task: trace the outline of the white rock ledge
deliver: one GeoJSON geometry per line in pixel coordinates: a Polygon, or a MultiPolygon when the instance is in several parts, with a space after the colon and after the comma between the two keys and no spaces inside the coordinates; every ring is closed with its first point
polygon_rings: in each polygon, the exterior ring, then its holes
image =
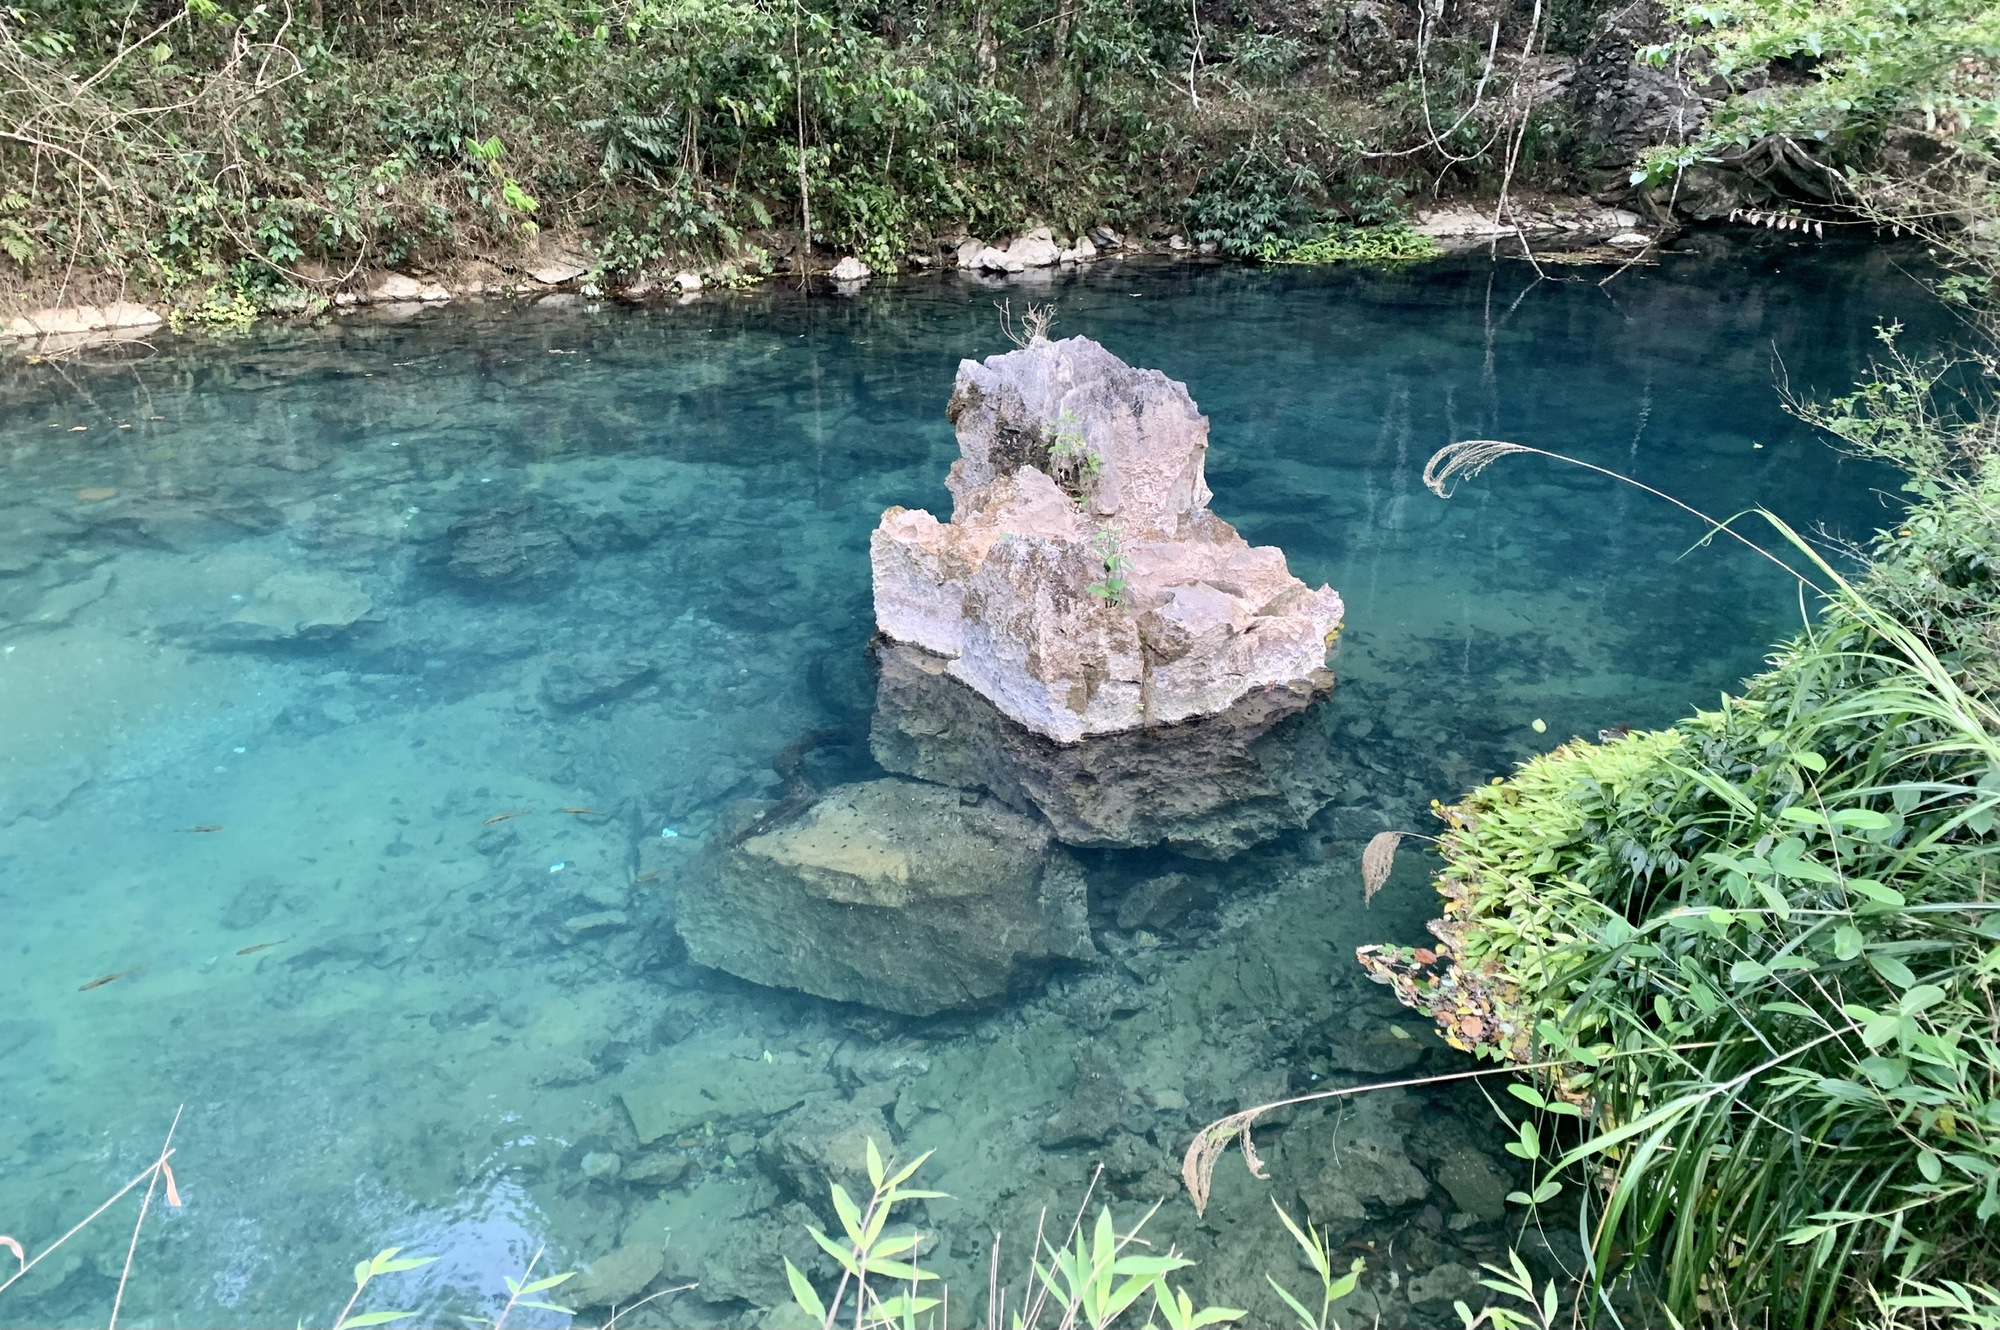
{"type": "Polygon", "coordinates": [[[962,450],[946,481],[955,501],[950,522],[899,507],[887,510],[870,542],[877,624],[881,634],[948,659],[948,671],[1030,730],[1062,742],[1219,713],[1254,690],[1319,679],[1345,611],[1330,587],[1310,589],[1289,573],[1282,550],[1253,546],[1209,510],[1203,467],[1209,426],[1183,386],[1156,370],[1136,369],[1081,336],[961,364],[949,408],[962,450]],[[1116,604],[1103,596],[1107,541],[1130,561],[1116,604]],[[1082,475],[1051,452],[1058,439],[1096,459],[1095,475],[1082,475]]]}

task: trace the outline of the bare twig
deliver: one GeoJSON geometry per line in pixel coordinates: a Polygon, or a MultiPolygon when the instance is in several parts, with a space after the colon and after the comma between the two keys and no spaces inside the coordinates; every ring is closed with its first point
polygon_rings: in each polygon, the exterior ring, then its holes
{"type": "MultiPolygon", "coordinates": [[[[15,1273],[0,1283],[0,1292],[4,1292],[54,1252],[100,1217],[142,1182],[148,1183],[147,1200],[149,1205],[154,1183],[165,1173],[168,1180],[170,1204],[179,1205],[178,1190],[172,1181],[168,1162],[172,1154],[171,1141],[183,1109],[178,1107],[160,1154],[155,1160],[116,1191],[87,1216],[32,1258],[26,1258],[20,1243],[10,1237],[0,1239],[0,1244],[15,1252],[19,1266],[15,1273]]],[[[124,1273],[120,1277],[118,1295],[121,1300],[133,1254],[128,1250],[124,1273]]],[[[118,1306],[115,1301],[111,1325],[115,1326],[118,1306]]],[[[133,1243],[135,1248],[139,1229],[135,1224],[133,1243]]],[[[140,1224],[144,1219],[146,1206],[142,1206],[140,1224]]]]}

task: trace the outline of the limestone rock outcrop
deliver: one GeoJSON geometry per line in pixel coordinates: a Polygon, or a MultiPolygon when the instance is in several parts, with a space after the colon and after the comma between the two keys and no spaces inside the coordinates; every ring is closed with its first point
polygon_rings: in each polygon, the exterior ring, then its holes
{"type": "Polygon", "coordinates": [[[1342,778],[1324,724],[1330,675],[1257,690],[1215,715],[1067,744],[1033,733],[947,673],[949,662],[917,648],[882,642],[876,647],[877,699],[869,740],[874,757],[885,769],[927,781],[989,792],[1020,812],[1039,812],[1064,844],[1103,848],[1134,848],[1163,844],[1193,857],[1219,861],[1285,832],[1301,829],[1339,790],[1342,778]]]}
{"type": "Polygon", "coordinates": [[[675,922],[693,960],[753,981],[918,1016],[990,1002],[1058,959],[1084,960],[1095,955],[1088,928],[1085,878],[1042,823],[967,791],[905,780],[885,779],[839,786],[788,820],[721,845],[718,860],[682,888],[675,922]]]}
{"type": "Polygon", "coordinates": [[[1209,426],[1183,386],[1155,370],[1131,368],[1096,342],[1078,336],[961,364],[949,408],[962,452],[946,480],[954,501],[950,522],[900,507],[887,510],[870,542],[877,624],[883,635],[946,658],[949,672],[1029,729],[1061,743],[1221,712],[1255,690],[1312,680],[1321,670],[1344,609],[1332,588],[1309,589],[1289,572],[1282,550],[1252,546],[1210,510],[1204,468],[1209,426]]]}

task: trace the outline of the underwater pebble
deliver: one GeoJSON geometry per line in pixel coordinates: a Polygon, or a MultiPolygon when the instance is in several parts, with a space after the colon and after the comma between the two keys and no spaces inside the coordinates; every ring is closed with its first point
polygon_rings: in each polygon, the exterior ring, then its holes
{"type": "Polygon", "coordinates": [[[692,1166],[687,1158],[664,1155],[647,1155],[639,1158],[623,1169],[621,1176],[625,1182],[642,1183],[663,1187],[673,1186],[688,1174],[692,1166]]]}
{"type": "Polygon", "coordinates": [[[740,1161],[745,1160],[754,1153],[758,1146],[757,1138],[746,1132],[731,1133],[726,1139],[725,1147],[729,1155],[740,1161]]]}
{"type": "Polygon", "coordinates": [[[629,917],[622,910],[608,910],[573,917],[564,921],[563,927],[572,934],[580,936],[627,927],[629,917]]]}
{"type": "Polygon", "coordinates": [[[622,1159],[614,1152],[592,1152],[584,1155],[581,1162],[581,1171],[586,1178],[597,1180],[608,1180],[618,1178],[622,1169],[622,1159]]]}
{"type": "Polygon", "coordinates": [[[621,911],[628,902],[628,891],[622,886],[610,883],[592,883],[578,892],[579,898],[606,911],[621,911]]]}
{"type": "Polygon", "coordinates": [[[660,834],[662,839],[672,839],[677,838],[681,835],[677,830],[671,827],[663,827],[660,834]]]}

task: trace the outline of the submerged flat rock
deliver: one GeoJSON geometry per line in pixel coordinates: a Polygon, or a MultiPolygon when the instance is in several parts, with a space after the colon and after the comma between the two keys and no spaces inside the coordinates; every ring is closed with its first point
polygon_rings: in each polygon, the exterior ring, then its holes
{"type": "Polygon", "coordinates": [[[1331,587],[1310,588],[1289,573],[1282,550],[1252,546],[1211,511],[1203,468],[1209,427],[1183,385],[1154,370],[1133,368],[1088,338],[1070,338],[961,364],[949,408],[962,452],[946,481],[955,501],[950,521],[899,506],[886,511],[870,543],[877,625],[885,636],[945,657],[949,671],[1026,728],[1061,742],[1219,713],[1258,689],[1305,681],[1321,670],[1345,610],[1331,587]]]}
{"type": "Polygon", "coordinates": [[[635,1063],[620,1094],[641,1145],[700,1129],[707,1124],[728,1124],[772,1117],[799,1106],[812,1094],[832,1088],[832,1077],[796,1054],[771,1055],[742,1041],[717,1040],[678,1046],[668,1061],[635,1063]]]}
{"type": "Polygon", "coordinates": [[[1093,956],[1086,916],[1086,885],[1080,869],[1054,845],[1047,825],[967,791],[905,780],[885,779],[837,787],[791,820],[720,851],[718,862],[682,889],[676,923],[693,960],[760,983],[916,1015],[979,1005],[999,997],[1055,959],[1093,956]]]}

